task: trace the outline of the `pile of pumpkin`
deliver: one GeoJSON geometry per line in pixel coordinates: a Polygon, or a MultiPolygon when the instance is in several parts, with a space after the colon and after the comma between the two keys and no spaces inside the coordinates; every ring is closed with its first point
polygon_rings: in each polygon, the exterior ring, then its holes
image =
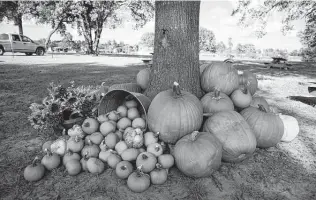
{"type": "Polygon", "coordinates": [[[163,184],[167,179],[168,171],[174,164],[174,157],[166,152],[166,145],[158,140],[159,133],[146,132],[146,121],[145,117],[141,115],[138,109],[138,102],[132,99],[124,101],[123,105],[118,106],[117,109],[106,114],[100,115],[96,119],[92,118],[85,119],[81,125],[75,124],[72,128],[67,131],[67,135],[61,137],[55,141],[48,141],[43,144],[42,148],[44,153],[46,153],[40,161],[37,156],[32,164],[26,167],[24,173],[25,179],[29,181],[36,181],[41,179],[44,175],[45,170],[52,170],[58,167],[62,164],[70,176],[78,175],[82,171],[86,171],[93,174],[101,174],[108,167],[114,169],[117,177],[121,179],[127,179],[127,185],[133,192],[141,192],[145,190],[152,184],[163,184]]]}
{"type": "MultiPolygon", "coordinates": [[[[67,157],[66,146],[71,151],[70,155],[80,152],[73,161],[63,162],[69,174],[74,175],[79,173],[82,169],[94,173],[101,173],[105,168],[105,163],[115,170],[119,178],[127,178],[127,185],[134,192],[144,192],[151,184],[163,184],[167,179],[168,170],[175,163],[177,168],[183,173],[191,177],[207,177],[220,167],[222,161],[237,163],[249,158],[257,148],[270,148],[282,141],[288,142],[294,139],[299,131],[297,120],[293,117],[272,112],[268,103],[263,97],[253,96],[258,88],[258,82],[255,75],[247,70],[239,74],[232,64],[223,62],[209,64],[201,67],[201,87],[206,94],[200,99],[190,93],[181,89],[179,84],[175,81],[171,89],[158,93],[151,102],[146,115],[141,116],[135,112],[137,101],[132,102],[126,101],[114,111],[100,116],[96,119],[88,119],[90,124],[96,124],[94,130],[87,130],[86,122],[67,131],[71,137],[67,142],[64,138],[51,144],[51,152],[67,157]],[[64,146],[62,152],[56,150],[55,144],[62,140],[63,145],[57,147],[64,146]],[[80,140],[82,145],[75,151],[70,146],[80,140]],[[83,135],[72,134],[72,129],[75,133],[76,128],[82,130],[83,135]],[[76,172],[72,173],[74,162],[78,168],[76,172]],[[125,153],[129,155],[125,159],[125,153]]],[[[147,88],[150,80],[150,68],[139,71],[136,79],[137,83],[119,84],[111,86],[108,90],[123,89],[132,92],[140,92],[147,88]]],[[[26,172],[26,176],[32,173],[26,172]]]]}

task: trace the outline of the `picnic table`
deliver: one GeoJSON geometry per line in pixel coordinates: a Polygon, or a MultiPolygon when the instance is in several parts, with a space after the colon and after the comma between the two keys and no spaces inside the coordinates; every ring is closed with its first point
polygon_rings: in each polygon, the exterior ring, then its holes
{"type": "Polygon", "coordinates": [[[287,70],[292,68],[292,65],[288,63],[287,59],[280,57],[272,57],[272,62],[268,63],[263,63],[265,64],[267,69],[274,68],[283,69],[287,70]]]}

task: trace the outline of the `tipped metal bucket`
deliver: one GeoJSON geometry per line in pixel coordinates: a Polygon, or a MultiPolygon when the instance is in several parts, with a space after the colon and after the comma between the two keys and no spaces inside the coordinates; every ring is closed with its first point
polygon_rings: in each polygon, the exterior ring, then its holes
{"type": "Polygon", "coordinates": [[[122,105],[125,100],[135,99],[137,101],[138,105],[137,109],[140,111],[140,115],[144,114],[145,115],[146,123],[146,127],[145,127],[147,130],[147,113],[151,100],[147,97],[144,95],[140,93],[131,92],[124,90],[118,89],[116,90],[112,90],[105,94],[105,95],[101,100],[98,110],[98,116],[105,114],[118,108],[118,106],[122,105]]]}

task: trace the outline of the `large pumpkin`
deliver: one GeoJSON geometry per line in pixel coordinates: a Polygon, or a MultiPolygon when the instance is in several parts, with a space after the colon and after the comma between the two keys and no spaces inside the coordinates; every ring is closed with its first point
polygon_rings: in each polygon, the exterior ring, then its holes
{"type": "Polygon", "coordinates": [[[251,106],[259,108],[259,105],[261,105],[266,109],[264,110],[270,111],[270,107],[268,103],[265,99],[265,98],[257,96],[255,97],[253,97],[251,102],[250,105],[251,106]]]}
{"type": "Polygon", "coordinates": [[[239,76],[240,80],[239,82],[242,86],[243,85],[250,91],[251,95],[254,95],[258,88],[258,82],[256,76],[256,75],[249,71],[243,71],[243,73],[239,75],[240,77],[239,76]]]}
{"type": "Polygon", "coordinates": [[[279,116],[281,119],[284,125],[284,133],[281,139],[282,142],[289,142],[293,140],[299,133],[299,125],[297,119],[291,116],[287,115],[280,114],[279,116]]]}
{"type": "Polygon", "coordinates": [[[259,105],[259,108],[253,107],[251,106],[243,110],[239,113],[243,116],[250,126],[252,128],[257,140],[257,147],[263,148],[267,148],[275,146],[281,139],[283,135],[284,131],[284,126],[282,121],[280,117],[276,114],[266,111],[266,109],[261,105],[259,105]]]}
{"type": "Polygon", "coordinates": [[[226,94],[229,95],[236,89],[239,87],[239,78],[237,70],[235,69],[231,63],[217,62],[209,65],[205,68],[201,76],[201,85],[202,89],[206,92],[211,92],[217,89],[226,94]]]}
{"type": "Polygon", "coordinates": [[[232,101],[226,94],[221,92],[217,90],[213,91],[215,92],[211,92],[204,95],[201,99],[202,104],[204,113],[215,113],[220,111],[233,110],[234,110],[234,106],[232,101]]]}
{"type": "Polygon", "coordinates": [[[183,137],[177,142],[174,148],[173,154],[174,154],[176,164],[178,169],[186,175],[192,177],[205,177],[210,176],[213,172],[219,168],[221,164],[222,154],[222,145],[220,141],[213,135],[206,132],[201,132],[195,131],[183,137]]]}
{"type": "Polygon", "coordinates": [[[109,91],[115,90],[116,89],[125,90],[131,92],[141,93],[142,91],[142,89],[138,84],[134,83],[125,83],[121,84],[112,84],[114,85],[110,86],[109,91]]]}
{"type": "Polygon", "coordinates": [[[136,80],[138,85],[144,90],[147,88],[150,80],[150,75],[151,71],[150,68],[146,68],[141,70],[140,70],[137,75],[136,80]]]}
{"type": "Polygon", "coordinates": [[[147,119],[149,130],[152,132],[159,132],[159,138],[166,143],[170,143],[174,144],[182,137],[192,132],[200,129],[202,123],[203,117],[203,108],[201,103],[199,99],[195,96],[189,92],[180,90],[179,84],[176,82],[174,82],[173,89],[163,91],[156,95],[149,107],[148,112],[147,119]]]}
{"type": "Polygon", "coordinates": [[[252,155],[256,148],[257,143],[256,138],[252,130],[248,124],[240,114],[234,111],[224,111],[216,113],[210,117],[206,120],[203,127],[203,131],[209,132],[217,137],[221,142],[223,146],[223,161],[228,162],[240,162],[252,155]]]}

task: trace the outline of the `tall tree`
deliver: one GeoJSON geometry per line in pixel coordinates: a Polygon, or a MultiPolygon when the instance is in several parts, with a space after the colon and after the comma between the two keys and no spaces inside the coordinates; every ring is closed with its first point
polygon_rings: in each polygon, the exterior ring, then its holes
{"type": "Polygon", "coordinates": [[[232,54],[233,44],[232,39],[230,36],[228,39],[228,53],[231,54],[232,54]]]}
{"type": "Polygon", "coordinates": [[[149,33],[144,33],[141,37],[140,41],[140,45],[147,47],[154,47],[154,40],[155,34],[151,32],[147,32],[149,33]]]}
{"type": "Polygon", "coordinates": [[[213,52],[215,52],[215,44],[216,46],[215,34],[210,30],[203,27],[200,27],[199,32],[199,44],[200,50],[208,51],[213,52]]]}
{"type": "Polygon", "coordinates": [[[219,42],[216,46],[216,52],[221,54],[225,52],[226,50],[226,46],[222,40],[221,42],[219,42]]]}
{"type": "Polygon", "coordinates": [[[169,89],[174,81],[177,81],[184,90],[190,92],[198,97],[202,97],[202,91],[200,87],[199,64],[199,23],[200,1],[155,1],[155,36],[153,62],[150,78],[149,86],[145,92],[146,95],[152,98],[161,91],[169,89]]]}
{"type": "Polygon", "coordinates": [[[22,19],[24,12],[25,14],[24,4],[23,2],[17,1],[1,1],[0,4],[0,22],[1,22],[5,19],[9,20],[14,22],[14,25],[18,26],[19,32],[19,34],[23,35],[23,30],[22,19]]]}

